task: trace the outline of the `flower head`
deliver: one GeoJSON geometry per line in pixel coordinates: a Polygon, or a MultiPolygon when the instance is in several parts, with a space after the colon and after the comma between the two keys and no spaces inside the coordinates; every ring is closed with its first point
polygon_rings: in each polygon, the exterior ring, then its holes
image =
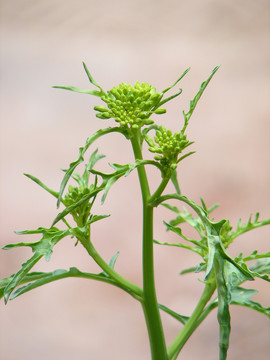
{"type": "Polygon", "coordinates": [[[160,126],[156,131],[156,135],[153,140],[150,136],[146,136],[146,140],[149,145],[149,151],[159,154],[154,156],[155,159],[160,161],[163,165],[167,165],[175,167],[178,161],[178,156],[187,146],[191,144],[186,138],[186,134],[176,132],[174,135],[170,129],[167,130],[164,126],[160,126]]]}
{"type": "MultiPolygon", "coordinates": [[[[68,188],[68,192],[63,200],[64,205],[67,207],[74,205],[84,198],[85,196],[90,195],[93,191],[94,186],[90,184],[90,188],[86,187],[78,186],[80,187],[75,187],[70,185],[68,188]]],[[[83,226],[87,220],[87,219],[90,214],[90,212],[92,204],[88,201],[84,201],[81,205],[79,205],[72,210],[71,214],[76,222],[79,226],[83,226]]]]}
{"type": "Polygon", "coordinates": [[[119,86],[113,88],[100,98],[107,104],[107,107],[103,106],[95,106],[94,109],[98,112],[96,116],[102,119],[106,119],[113,118],[122,126],[134,129],[138,129],[145,125],[149,125],[155,122],[149,118],[154,113],[158,114],[165,113],[166,109],[158,109],[157,106],[163,96],[155,91],[157,90],[149,84],[136,82],[134,86],[122,82],[119,86]]]}

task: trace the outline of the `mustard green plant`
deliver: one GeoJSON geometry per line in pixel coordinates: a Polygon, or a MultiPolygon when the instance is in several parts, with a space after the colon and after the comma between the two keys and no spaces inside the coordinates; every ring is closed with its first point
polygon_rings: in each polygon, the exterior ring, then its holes
{"type": "Polygon", "coordinates": [[[23,246],[31,247],[33,255],[23,263],[18,272],[0,281],[0,296],[4,298],[5,303],[41,286],[63,278],[76,277],[100,281],[120,288],[141,304],[144,313],[149,339],[152,360],[176,360],[186,342],[210,312],[217,308],[217,318],[219,326],[219,360],[226,360],[229,343],[230,329],[230,305],[238,305],[250,308],[270,317],[270,307],[266,308],[250,298],[256,291],[241,285],[257,277],[269,282],[270,264],[270,252],[261,254],[255,250],[246,257],[241,253],[235,258],[231,257],[228,251],[229,245],[242,234],[260,227],[270,224],[270,219],[259,221],[259,214],[250,217],[246,223],[239,221],[234,230],[227,218],[215,222],[212,217],[212,212],[217,205],[208,208],[203,200],[198,204],[181,193],[176,171],[183,160],[192,155],[194,151],[187,152],[187,148],[193,144],[185,132],[194,111],[201,96],[219,67],[214,68],[210,76],[204,81],[193,99],[188,110],[183,112],[183,122],[178,133],[159,125],[159,119],[155,117],[166,114],[165,104],[182,94],[180,89],[167,97],[167,92],[171,91],[187,73],[189,68],[177,80],[174,84],[159,92],[150,84],[136,82],[134,86],[123,83],[106,92],[93,78],[84,63],[83,65],[92,87],[86,91],[75,87],[55,86],[58,88],[96,96],[100,102],[94,107],[97,117],[106,122],[110,122],[108,127],[104,127],[88,137],[84,146],[80,147],[78,158],[71,162],[68,169],[64,171],[64,176],[58,191],[52,190],[33,175],[24,174],[57,199],[57,207],[63,206],[49,228],[40,227],[36,229],[16,232],[21,235],[40,234],[40,240],[33,242],[22,242],[3,246],[5,250],[23,246]],[[112,185],[122,177],[126,177],[136,169],[142,197],[143,218],[142,239],[142,265],[143,287],[138,286],[118,273],[114,268],[118,253],[107,263],[95,248],[91,233],[91,228],[95,222],[103,220],[109,215],[95,215],[95,201],[104,202],[112,185]],[[182,315],[158,302],[155,287],[154,260],[153,251],[155,246],[173,246],[194,252],[201,258],[198,264],[182,271],[181,274],[204,272],[204,290],[191,314],[182,315]],[[76,238],[75,245],[80,244],[101,269],[100,273],[88,273],[71,266],[68,270],[57,269],[51,272],[31,272],[34,265],[44,257],[48,261],[52,254],[54,246],[67,237],[76,238]],[[112,134],[117,133],[126,139],[134,154],[134,159],[127,164],[110,163],[113,172],[107,173],[96,170],[94,165],[105,156],[93,150],[82,174],[75,172],[78,165],[84,162],[85,154],[99,138],[112,134]],[[166,229],[178,235],[180,241],[174,244],[153,239],[153,209],[159,206],[163,206],[175,216],[170,222],[164,222],[166,229]],[[161,310],[179,321],[179,333],[170,344],[166,343],[160,314],[161,310]],[[159,170],[160,182],[155,191],[151,192],[146,167],[153,166],[159,170]],[[194,240],[183,234],[184,222],[196,230],[197,236],[194,240]],[[167,193],[166,189],[170,180],[175,188],[175,193],[167,193]],[[147,158],[143,158],[142,149],[144,145],[149,151],[147,158]],[[183,203],[185,207],[172,206],[171,200],[183,203]],[[65,230],[55,226],[60,222],[64,224],[65,230]],[[77,186],[67,184],[74,179],[77,186]]]}

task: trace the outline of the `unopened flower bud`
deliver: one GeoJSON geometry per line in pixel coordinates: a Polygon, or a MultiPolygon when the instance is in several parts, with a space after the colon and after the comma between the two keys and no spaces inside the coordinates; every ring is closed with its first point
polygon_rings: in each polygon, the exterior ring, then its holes
{"type": "Polygon", "coordinates": [[[153,112],[156,114],[162,114],[166,113],[166,109],[162,108],[160,108],[156,110],[153,112]]]}
{"type": "Polygon", "coordinates": [[[101,112],[107,112],[108,110],[106,107],[97,105],[97,106],[94,107],[94,110],[101,112]]]}

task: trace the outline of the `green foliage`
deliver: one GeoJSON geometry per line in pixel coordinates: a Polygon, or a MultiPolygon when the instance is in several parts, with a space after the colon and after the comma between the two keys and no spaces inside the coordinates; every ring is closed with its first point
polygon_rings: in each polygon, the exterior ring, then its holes
{"type": "Polygon", "coordinates": [[[49,262],[51,255],[53,251],[53,247],[63,238],[71,234],[69,229],[67,230],[60,230],[55,227],[49,229],[43,228],[38,228],[37,230],[33,230],[17,232],[17,234],[42,234],[42,238],[38,241],[33,243],[25,243],[23,242],[15,244],[10,244],[3,247],[4,250],[8,250],[15,247],[26,246],[31,248],[34,254],[29,260],[22,264],[22,268],[13,276],[10,281],[7,285],[4,290],[4,297],[6,304],[14,289],[18,286],[23,279],[38,261],[43,257],[49,262]]]}
{"type": "Polygon", "coordinates": [[[151,116],[165,114],[167,110],[161,107],[182,93],[182,89],[164,99],[165,94],[175,87],[188,72],[189,68],[170,86],[159,92],[150,84],[136,82],[134,86],[123,83],[107,92],[95,81],[84,63],[83,64],[88,80],[96,89],[83,90],[72,86],[56,86],[56,88],[97,96],[105,105],[94,106],[99,119],[114,119],[119,126],[101,129],[87,138],[84,146],[80,147],[77,159],[70,163],[64,174],[59,191],[52,190],[40,180],[32,175],[24,174],[31,180],[57,199],[57,209],[61,204],[61,209],[49,228],[41,227],[16,233],[22,235],[40,234],[40,240],[33,242],[22,242],[3,246],[4,250],[25,246],[31,248],[33,253],[15,274],[0,280],[0,298],[4,298],[5,303],[39,287],[64,278],[76,277],[100,281],[118,287],[140,302],[144,311],[151,349],[152,360],[176,360],[185,343],[210,312],[217,308],[217,315],[219,326],[219,360],[226,360],[229,345],[230,329],[230,305],[243,306],[270,317],[270,309],[250,299],[258,290],[245,288],[239,285],[256,278],[270,282],[270,252],[260,253],[256,250],[246,257],[241,253],[234,259],[229,253],[230,244],[239,236],[247,232],[270,224],[270,219],[259,220],[259,212],[245,223],[240,220],[234,230],[227,218],[215,221],[210,216],[218,204],[208,208],[202,198],[200,205],[181,194],[177,171],[180,162],[194,152],[181,154],[192,142],[187,139],[185,132],[191,117],[202,95],[218,68],[214,68],[210,76],[202,84],[198,92],[190,102],[189,111],[183,112],[184,124],[181,130],[173,134],[171,130],[159,125],[153,120],[151,116]],[[101,196],[101,204],[105,201],[112,186],[120,179],[124,179],[137,168],[142,197],[143,219],[142,241],[143,247],[142,262],[143,288],[128,280],[115,270],[115,265],[119,251],[107,263],[94,247],[91,234],[91,228],[95,222],[105,219],[110,215],[98,215],[93,212],[96,200],[101,196]],[[182,269],[180,274],[204,273],[204,290],[191,316],[181,315],[164,305],[157,302],[154,277],[153,244],[164,246],[171,246],[194,252],[200,257],[198,263],[186,269],[182,269]],[[101,270],[96,274],[83,272],[72,266],[69,270],[59,269],[49,272],[30,272],[36,263],[43,258],[49,262],[55,246],[64,238],[75,239],[75,245],[81,245],[101,270]],[[136,160],[124,165],[116,163],[109,164],[113,170],[107,174],[95,168],[97,162],[105,157],[96,150],[92,152],[82,174],[75,171],[84,160],[85,154],[94,142],[100,138],[115,132],[121,134],[131,145],[136,160]],[[154,207],[163,206],[175,216],[170,222],[163,222],[167,230],[179,236],[179,242],[158,241],[153,239],[153,231],[154,207]],[[181,323],[181,330],[168,347],[166,344],[160,314],[161,310],[181,323]],[[145,166],[156,166],[160,173],[160,183],[156,190],[151,193],[145,166]],[[192,239],[184,233],[183,223],[195,229],[195,235],[192,239]],[[162,195],[171,179],[176,193],[162,195]],[[180,208],[169,203],[172,200],[180,202],[191,208],[192,213],[185,207],[180,208]],[[143,157],[142,147],[148,143],[149,156],[143,157]],[[154,139],[148,135],[152,129],[156,132],[154,139]],[[55,227],[61,221],[65,229],[55,227]],[[218,295],[212,299],[216,290],[218,295]]]}

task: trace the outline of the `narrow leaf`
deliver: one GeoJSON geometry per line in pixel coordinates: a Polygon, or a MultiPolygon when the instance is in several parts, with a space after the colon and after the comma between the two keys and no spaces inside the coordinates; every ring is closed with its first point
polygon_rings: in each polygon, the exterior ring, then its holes
{"type": "Polygon", "coordinates": [[[72,86],[53,86],[53,88],[67,90],[79,93],[82,93],[96,96],[100,97],[104,94],[102,92],[95,90],[86,90],[82,89],[72,86]]]}
{"type": "Polygon", "coordinates": [[[11,300],[29,291],[50,283],[54,281],[70,277],[76,277],[96,280],[104,282],[109,283],[123,289],[124,290],[132,295],[129,289],[125,288],[124,286],[120,285],[113,280],[101,274],[97,274],[81,272],[76,267],[72,267],[68,270],[58,269],[53,272],[47,273],[41,273],[43,274],[42,278],[30,283],[15,290],[9,299],[11,300]]]}
{"type": "Polygon", "coordinates": [[[189,68],[187,69],[183,72],[183,73],[174,83],[174,84],[162,91],[161,94],[164,94],[175,86],[189,71],[191,69],[189,68]]]}
{"type": "Polygon", "coordinates": [[[104,95],[104,92],[102,88],[98,85],[90,73],[85,63],[83,61],[83,66],[88,78],[90,82],[91,83],[95,86],[99,88],[104,95]]]}
{"type": "Polygon", "coordinates": [[[181,192],[177,176],[177,172],[175,169],[172,173],[171,178],[171,180],[175,188],[176,192],[176,193],[180,195],[181,193],[181,192]]]}
{"type": "Polygon", "coordinates": [[[59,193],[49,188],[37,178],[29,174],[27,174],[25,173],[24,175],[29,178],[40,186],[45,190],[55,197],[58,198],[59,194],[59,193]]]}
{"type": "MultiPolygon", "coordinates": [[[[113,269],[114,269],[115,263],[119,255],[119,251],[110,259],[109,264],[109,266],[113,269]]],[[[100,275],[104,276],[109,277],[107,273],[104,271],[103,271],[98,275],[100,275]]]]}
{"type": "Polygon", "coordinates": [[[31,269],[42,257],[44,255],[41,255],[37,253],[35,253],[31,258],[24,263],[22,264],[22,268],[13,276],[9,284],[5,287],[4,294],[4,298],[5,304],[7,303],[9,299],[11,294],[17,285],[19,285],[21,281],[24,277],[31,269]]]}
{"type": "Polygon", "coordinates": [[[115,263],[119,255],[119,250],[111,259],[109,263],[109,266],[113,269],[114,269],[115,263]]]}
{"type": "Polygon", "coordinates": [[[158,304],[158,306],[159,308],[173,317],[177,320],[181,322],[183,324],[184,324],[188,321],[189,317],[182,315],[179,314],[165,306],[161,304],[158,304]]]}

